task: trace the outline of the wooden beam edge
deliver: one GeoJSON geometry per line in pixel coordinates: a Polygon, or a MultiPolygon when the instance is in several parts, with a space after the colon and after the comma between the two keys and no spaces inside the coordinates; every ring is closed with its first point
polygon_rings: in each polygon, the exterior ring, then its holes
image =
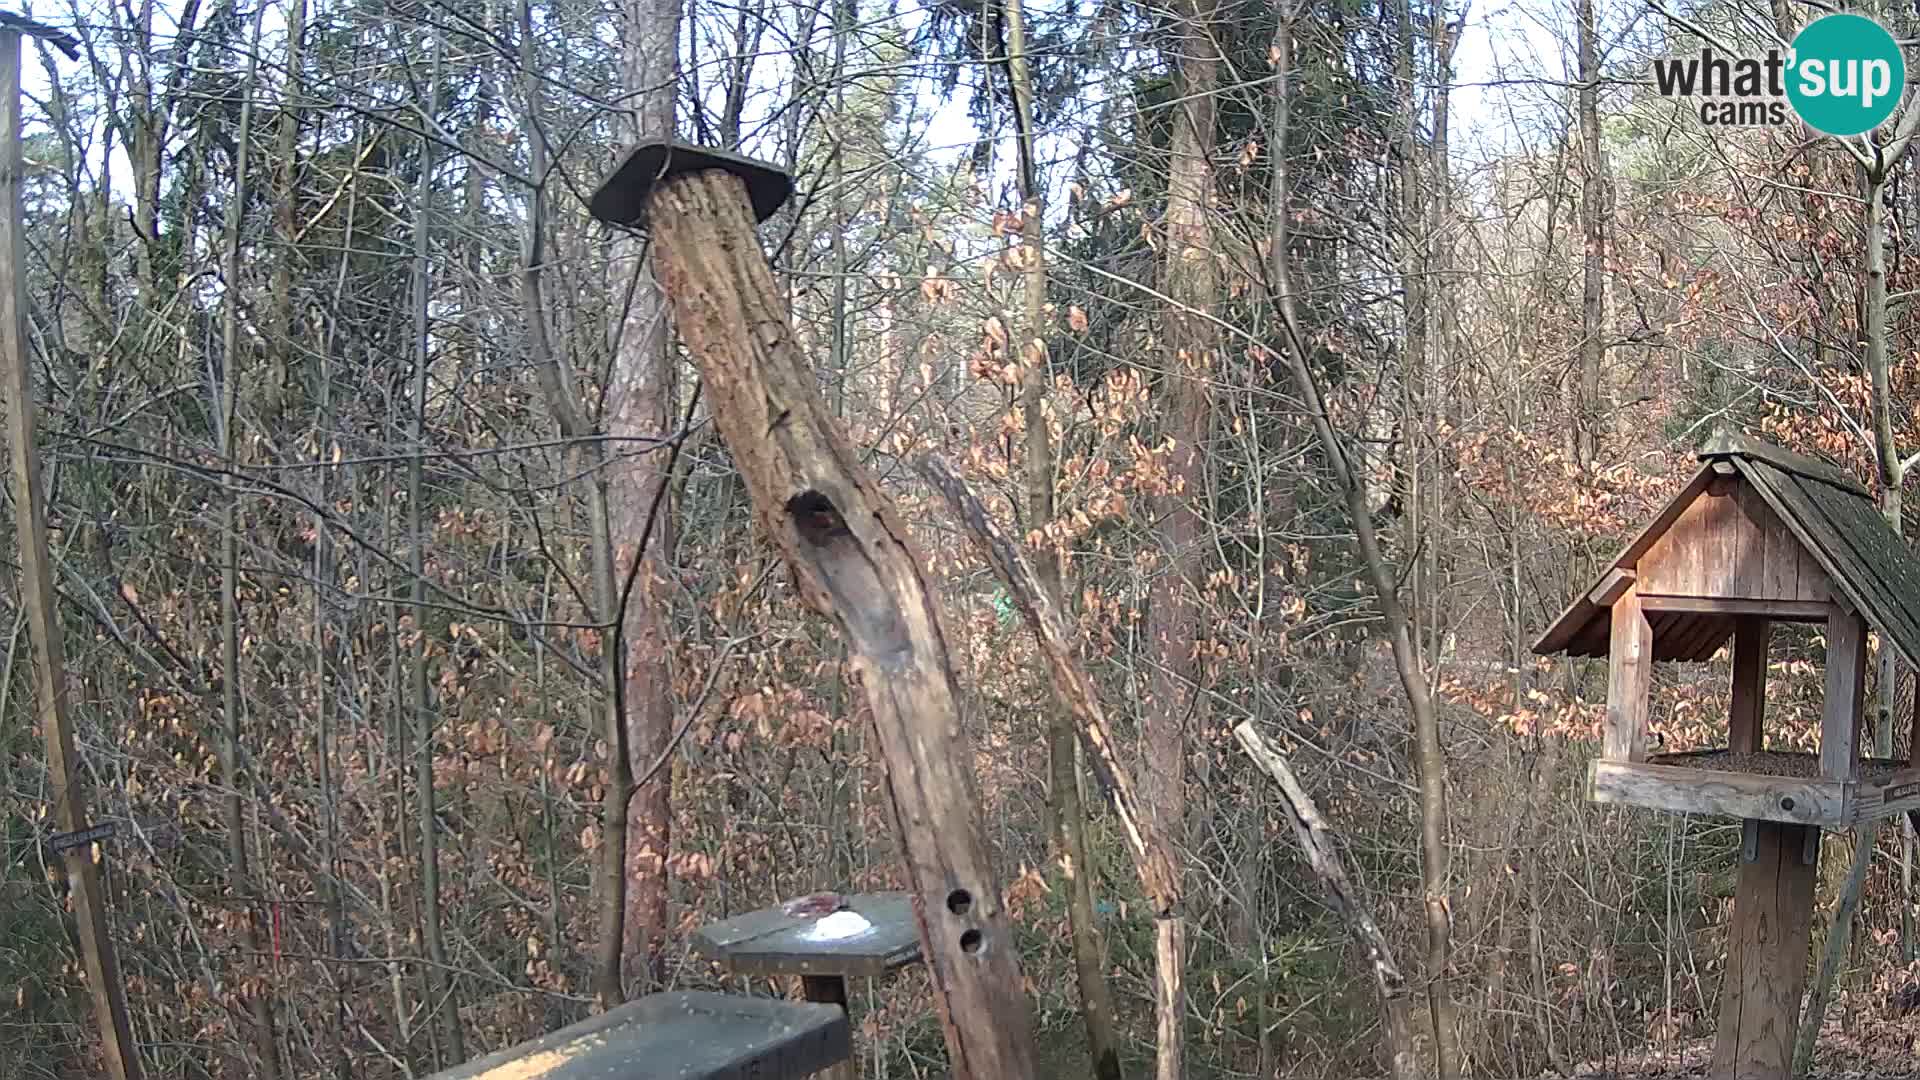
{"type": "Polygon", "coordinates": [[[1762,776],[1752,774],[1596,759],[1589,765],[1588,800],[1597,804],[1630,805],[1672,813],[1695,814],[1839,828],[1850,823],[1853,782],[1762,776]],[[1737,790],[1744,784],[1756,790],[1737,790]],[[1823,804],[1832,806],[1832,811],[1822,810],[1823,804]],[[1790,798],[1791,808],[1782,804],[1790,798]]]}

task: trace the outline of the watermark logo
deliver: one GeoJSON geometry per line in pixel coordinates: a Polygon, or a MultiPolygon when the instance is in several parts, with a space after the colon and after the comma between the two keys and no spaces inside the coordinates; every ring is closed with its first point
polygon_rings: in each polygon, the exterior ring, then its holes
{"type": "Polygon", "coordinates": [[[1856,14],[1829,14],[1807,24],[1796,36],[1789,50],[1771,49],[1759,57],[1728,57],[1707,46],[1697,54],[1654,61],[1655,86],[1663,96],[1697,101],[1696,112],[1704,124],[1721,127],[1785,125],[1790,110],[1815,131],[1841,138],[1869,132],[1889,119],[1900,100],[1906,77],[1904,58],[1894,37],[1879,22],[1856,14]]]}

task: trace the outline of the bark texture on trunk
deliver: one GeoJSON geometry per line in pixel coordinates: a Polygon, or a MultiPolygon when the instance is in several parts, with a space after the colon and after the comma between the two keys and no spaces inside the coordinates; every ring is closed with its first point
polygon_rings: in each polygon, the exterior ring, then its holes
{"type": "Polygon", "coordinates": [[[909,531],[820,394],[815,373],[796,345],[787,304],[756,241],[745,184],[731,174],[709,170],[670,178],[651,194],[648,209],[659,272],[679,330],[703,376],[717,427],[748,487],[758,524],[783,555],[804,601],[839,624],[871,711],[954,1076],[976,1080],[1022,1080],[1034,1074],[1031,1017],[1009,920],[978,818],[978,800],[958,692],[933,583],[909,531]]]}
{"type": "MultiPolygon", "coordinates": [[[[1187,732],[1202,711],[1195,643],[1200,628],[1197,604],[1204,525],[1198,509],[1205,497],[1203,448],[1209,436],[1210,404],[1208,386],[1217,336],[1208,318],[1219,294],[1210,223],[1219,50],[1213,38],[1213,0],[1183,0],[1175,7],[1175,85],[1177,89],[1169,168],[1163,289],[1174,302],[1164,321],[1162,412],[1173,447],[1169,468],[1172,490],[1161,499],[1159,541],[1167,560],[1151,583],[1146,626],[1147,642],[1155,660],[1142,722],[1143,794],[1152,830],[1176,852],[1187,842],[1187,732]]],[[[1184,929],[1176,918],[1166,918],[1156,928],[1156,958],[1160,973],[1156,996],[1159,1080],[1179,1080],[1183,1060],[1184,976],[1184,929]]]]}
{"type": "Polygon", "coordinates": [[[1607,166],[1601,139],[1598,105],[1599,73],[1595,0],[1576,0],[1578,71],[1577,109],[1582,151],[1580,214],[1584,241],[1582,295],[1582,329],[1574,437],[1575,461],[1589,469],[1598,455],[1604,417],[1602,372],[1605,348],[1606,318],[1605,263],[1606,252],[1605,213],[1608,187],[1607,166]]]}
{"type": "MultiPolygon", "coordinates": [[[[637,454],[621,451],[625,439],[663,437],[674,421],[674,369],[665,301],[638,240],[624,236],[614,242],[615,296],[628,295],[617,329],[606,427],[615,447],[609,472],[609,522],[621,592],[616,613],[624,673],[619,695],[629,768],[638,784],[629,806],[625,850],[628,887],[625,900],[624,965],[627,980],[646,987],[661,985],[668,924],[667,859],[671,850],[672,766],[647,772],[668,747],[676,708],[670,678],[667,582],[675,537],[666,453],[658,450],[637,454]]],[[[681,0],[629,0],[624,82],[636,106],[627,136],[635,142],[674,134],[681,0]]]]}

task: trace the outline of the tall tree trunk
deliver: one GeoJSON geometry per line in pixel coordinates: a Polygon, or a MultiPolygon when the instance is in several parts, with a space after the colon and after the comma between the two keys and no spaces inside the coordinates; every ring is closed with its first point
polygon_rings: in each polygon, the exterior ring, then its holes
{"type": "Polygon", "coordinates": [[[1581,139],[1581,222],[1584,241],[1579,381],[1573,427],[1575,459],[1583,468],[1591,468],[1597,458],[1605,422],[1602,375],[1607,327],[1605,286],[1607,167],[1601,140],[1598,106],[1599,78],[1595,0],[1576,0],[1578,68],[1577,112],[1581,139]]]}
{"type": "Polygon", "coordinates": [[[601,734],[611,751],[601,819],[598,938],[592,980],[596,1004],[607,1010],[625,1001],[623,963],[629,889],[627,861],[633,774],[622,705],[624,694],[617,591],[609,507],[609,480],[604,447],[591,439],[592,431],[581,410],[581,394],[572,373],[553,348],[548,327],[544,287],[545,245],[545,186],[550,162],[540,115],[543,104],[531,0],[520,0],[518,7],[523,134],[529,144],[531,187],[528,192],[527,222],[520,275],[525,346],[559,434],[568,444],[568,458],[587,463],[591,619],[604,629],[599,654],[601,685],[601,734]]]}
{"type": "MultiPolygon", "coordinates": [[[[1023,240],[1026,250],[1024,330],[1027,337],[1017,356],[1022,370],[1021,407],[1025,433],[1024,481],[1028,530],[1043,537],[1034,555],[1035,568],[1048,597],[1056,607],[1062,604],[1063,587],[1060,563],[1051,539],[1044,536],[1055,516],[1053,443],[1043,401],[1050,376],[1046,303],[1048,286],[1044,239],[1044,194],[1037,165],[1024,0],[1007,0],[1008,70],[1016,115],[1023,240]]],[[[1087,859],[1085,810],[1081,800],[1075,726],[1068,711],[1056,701],[1047,717],[1052,811],[1068,893],[1069,926],[1088,1051],[1096,1080],[1118,1080],[1122,1076],[1115,1030],[1113,998],[1106,976],[1104,945],[1095,920],[1092,897],[1092,869],[1087,859]]]]}
{"type": "MultiPolygon", "coordinates": [[[[243,936],[250,956],[261,956],[258,900],[250,873],[242,798],[242,678],[239,642],[238,543],[240,495],[236,473],[239,467],[238,412],[242,346],[240,330],[242,236],[249,170],[253,90],[256,84],[258,42],[264,6],[255,12],[252,47],[240,105],[233,195],[229,201],[225,241],[220,427],[222,458],[227,467],[222,476],[221,589],[222,712],[225,724],[222,764],[230,891],[246,912],[243,936]]],[[[274,1080],[280,1072],[273,1018],[273,1002],[266,979],[242,979],[237,982],[246,1006],[259,1075],[274,1080]]]]}
{"type": "MultiPolygon", "coordinates": [[[[1286,329],[1296,328],[1291,287],[1291,177],[1289,153],[1294,71],[1294,41],[1293,36],[1294,0],[1283,0],[1277,19],[1273,50],[1277,79],[1271,121],[1272,161],[1270,201],[1270,263],[1268,279],[1286,329]]],[[[1385,969],[1376,965],[1376,976],[1394,970],[1395,980],[1381,980],[1384,1048],[1395,1080],[1409,1080],[1416,1055],[1404,1005],[1398,998],[1398,973],[1389,960],[1385,969]]],[[[1358,513],[1355,526],[1371,535],[1364,486],[1343,468],[1336,468],[1336,480],[1344,485],[1349,513],[1358,513]]],[[[1323,412],[1316,411],[1315,428],[1328,458],[1337,463],[1343,460],[1323,412]]],[[[1312,388],[1303,359],[1293,364],[1295,378],[1304,388],[1312,388]]],[[[1309,843],[1306,854],[1313,858],[1315,848],[1309,843]]],[[[1401,637],[1405,636],[1405,618],[1401,616],[1401,637]]],[[[1291,355],[1300,344],[1296,333],[1291,355]]],[[[1418,682],[1424,693],[1424,679],[1418,682]]]]}
{"type": "Polygon", "coordinates": [[[286,88],[281,101],[274,160],[274,216],[276,241],[279,248],[272,267],[270,319],[267,347],[270,364],[263,380],[261,422],[276,431],[292,374],[295,352],[291,334],[294,318],[293,282],[295,261],[300,260],[296,235],[299,204],[298,193],[297,144],[301,112],[303,45],[308,0],[292,0],[287,12],[286,88]]]}
{"type": "MultiPolygon", "coordinates": [[[[1866,235],[1866,295],[1864,299],[1865,358],[1872,389],[1870,405],[1877,477],[1881,490],[1881,508],[1886,521],[1897,534],[1902,532],[1902,488],[1909,463],[1900,457],[1893,436],[1887,283],[1887,186],[1891,164],[1901,160],[1919,125],[1920,103],[1910,103],[1891,142],[1865,169],[1866,235]]],[[[1835,903],[1820,965],[1805,1004],[1795,1052],[1795,1073],[1803,1076],[1809,1067],[1834,979],[1847,948],[1877,833],[1877,826],[1856,828],[1853,860],[1835,903]]],[[[1898,667],[1896,651],[1883,641],[1873,753],[1883,757],[1892,756],[1898,667]]],[[[1903,845],[1910,843],[1912,825],[1902,816],[1903,845]]]]}
{"type": "MultiPolygon", "coordinates": [[[[611,528],[625,585],[616,613],[626,672],[621,695],[629,770],[647,770],[668,748],[674,711],[670,677],[668,600],[665,589],[675,538],[665,453],[657,450],[635,457],[620,457],[608,472],[611,528]]],[[[658,438],[674,423],[674,368],[665,302],[639,242],[624,236],[616,241],[612,268],[626,304],[617,327],[607,426],[616,448],[626,438],[658,438]]],[[[666,865],[671,843],[672,767],[662,767],[652,776],[642,776],[631,806],[626,848],[625,966],[631,976],[660,984],[668,926],[666,865]]],[[[622,135],[631,142],[673,135],[681,0],[629,0],[624,83],[636,106],[622,135]]]]}
{"type": "MultiPolygon", "coordinates": [[[[1187,837],[1186,731],[1204,707],[1194,644],[1200,630],[1197,603],[1204,526],[1198,507],[1205,498],[1204,446],[1210,435],[1209,385],[1217,341],[1210,318],[1219,293],[1209,218],[1219,60],[1212,0],[1180,0],[1173,38],[1176,95],[1167,196],[1164,290],[1174,302],[1164,321],[1162,412],[1173,447],[1169,473],[1173,488],[1163,497],[1159,541],[1167,560],[1151,584],[1146,631],[1155,662],[1142,728],[1145,767],[1142,784],[1148,814],[1157,834],[1176,852],[1184,851],[1187,837]]],[[[1157,920],[1156,957],[1161,969],[1156,1002],[1159,1080],[1178,1080],[1183,1075],[1184,929],[1179,916],[1157,920]]]]}
{"type": "MultiPolygon", "coordinates": [[[[28,629],[32,651],[33,717],[45,744],[47,812],[58,830],[70,833],[93,826],[69,712],[69,679],[48,544],[46,502],[36,441],[37,417],[27,339],[26,254],[22,189],[25,160],[22,143],[21,32],[10,28],[0,35],[0,156],[6,167],[0,171],[0,362],[6,369],[0,397],[5,406],[1,426],[9,436],[10,479],[19,574],[20,623],[28,629]]],[[[107,925],[105,890],[90,845],[69,848],[60,861],[75,922],[81,964],[93,1002],[106,1075],[113,1080],[140,1080],[145,1075],[128,1016],[125,987],[107,925]]]]}
{"type": "Polygon", "coordinates": [[[1450,473],[1439,465],[1439,442],[1443,428],[1459,425],[1450,393],[1454,314],[1450,290],[1451,252],[1446,231],[1451,212],[1449,143],[1452,61],[1462,24],[1449,20],[1445,0],[1434,0],[1430,17],[1433,80],[1430,139],[1426,155],[1428,166],[1426,217],[1421,246],[1425,279],[1422,292],[1427,308],[1425,334],[1428,354],[1422,370],[1418,400],[1422,408],[1412,435],[1418,442],[1415,459],[1420,469],[1416,560],[1420,575],[1422,603],[1415,609],[1427,618],[1428,664],[1436,672],[1446,657],[1450,583],[1442,563],[1444,540],[1439,531],[1449,518],[1447,501],[1450,473]]]}
{"type": "MultiPolygon", "coordinates": [[[[435,785],[436,727],[435,705],[429,688],[425,562],[426,532],[423,475],[431,350],[430,306],[432,177],[435,157],[435,142],[422,136],[414,209],[412,286],[414,366],[409,416],[411,449],[407,474],[407,526],[409,538],[410,609],[414,639],[409,654],[409,711],[413,716],[417,816],[420,838],[422,920],[428,956],[427,977],[432,1014],[439,1018],[444,1041],[435,1063],[465,1061],[462,1028],[445,946],[441,896],[435,785]]],[[[436,32],[424,110],[427,117],[437,117],[445,38],[436,32]]]]}
{"type": "Polygon", "coordinates": [[[1420,428],[1425,408],[1429,313],[1427,207],[1435,197],[1422,176],[1423,155],[1419,146],[1419,86],[1416,78],[1417,60],[1413,20],[1413,0],[1398,0],[1395,10],[1398,45],[1395,55],[1396,78],[1402,98],[1398,117],[1400,263],[1404,314],[1404,337],[1401,361],[1401,406],[1398,426],[1405,472],[1402,548],[1417,553],[1412,569],[1409,611],[1413,624],[1416,654],[1427,655],[1420,629],[1431,603],[1427,563],[1422,547],[1428,472],[1424,467],[1425,442],[1420,428]]]}
{"type": "Polygon", "coordinates": [[[1415,650],[1410,621],[1399,599],[1397,578],[1380,546],[1372,518],[1364,479],[1337,433],[1309,363],[1309,340],[1299,323],[1292,292],[1286,207],[1290,204],[1289,175],[1284,165],[1291,115],[1284,81],[1275,103],[1272,238],[1268,277],[1286,341],[1284,358],[1353,527],[1360,555],[1379,605],[1415,737],[1415,759],[1420,791],[1422,887],[1427,933],[1427,990],[1439,1080],[1457,1080],[1459,1064],[1447,968],[1450,951],[1451,920],[1445,828],[1447,816],[1445,762],[1436,709],[1415,650]]]}

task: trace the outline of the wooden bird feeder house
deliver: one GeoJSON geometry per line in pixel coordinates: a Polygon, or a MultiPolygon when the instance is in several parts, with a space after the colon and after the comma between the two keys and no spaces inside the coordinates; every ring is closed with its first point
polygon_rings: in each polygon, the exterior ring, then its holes
{"type": "Polygon", "coordinates": [[[1742,858],[1713,1076],[1750,1080],[1786,1080],[1804,979],[1820,829],[1845,828],[1920,808],[1920,761],[1864,760],[1860,753],[1868,628],[1909,664],[1920,662],[1920,564],[1885,521],[1867,489],[1837,468],[1748,437],[1720,431],[1699,452],[1702,468],[1534,645],[1535,653],[1608,658],[1609,674],[1603,753],[1589,768],[1589,799],[1671,812],[1729,817],[1743,820],[1742,858]],[[1648,755],[1647,726],[1651,664],[1662,660],[1705,661],[1732,641],[1731,707],[1725,747],[1705,751],[1648,755]],[[1826,642],[1825,687],[1817,755],[1767,747],[1765,713],[1770,626],[1779,621],[1820,625],[1826,642]]]}

